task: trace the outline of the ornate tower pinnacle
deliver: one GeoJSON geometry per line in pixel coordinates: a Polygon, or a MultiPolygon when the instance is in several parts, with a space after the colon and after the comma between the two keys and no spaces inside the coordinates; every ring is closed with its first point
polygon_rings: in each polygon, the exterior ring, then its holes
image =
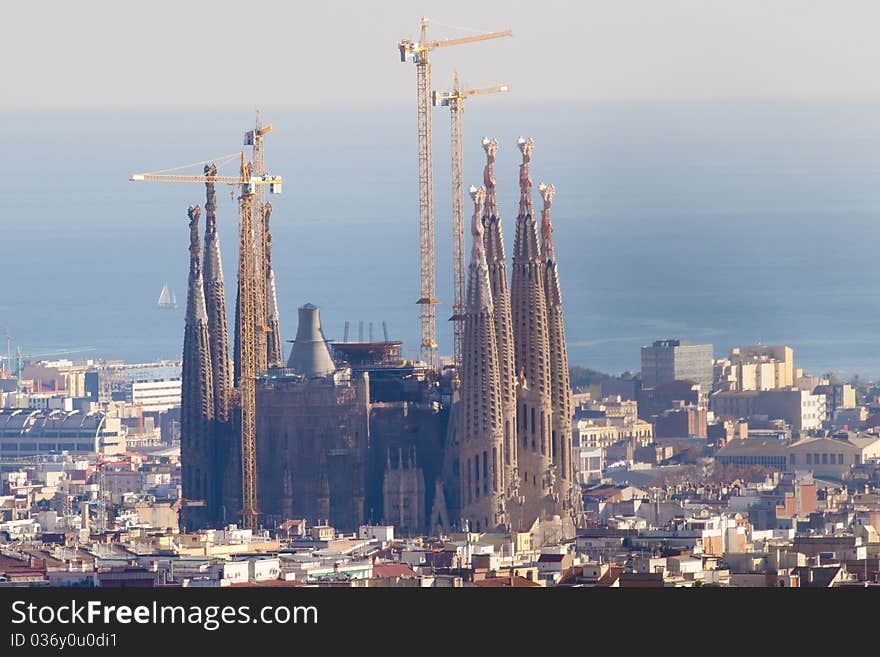
{"type": "Polygon", "coordinates": [[[520,137],[517,141],[517,145],[522,154],[522,163],[520,167],[519,181],[520,187],[520,199],[519,214],[523,216],[532,214],[532,209],[531,190],[532,182],[529,172],[529,166],[534,143],[532,138],[527,138],[520,137]]]}
{"type": "Polygon", "coordinates": [[[553,229],[550,216],[550,211],[555,193],[555,189],[552,184],[548,185],[540,182],[538,189],[543,201],[541,232],[542,240],[542,248],[545,258],[549,260],[554,260],[552,237],[553,229]]]}
{"type": "Polygon", "coordinates": [[[483,238],[485,232],[480,213],[485,195],[485,189],[470,186],[469,193],[474,203],[474,210],[471,227],[472,241],[471,268],[479,266],[478,286],[471,287],[467,300],[467,308],[485,308],[491,312],[493,309],[491,289],[489,285],[488,266],[486,259],[483,238]]]}
{"type": "Polygon", "coordinates": [[[494,166],[498,144],[497,140],[484,137],[482,141],[482,145],[487,157],[487,161],[484,170],[485,203],[484,216],[491,216],[496,215],[496,207],[497,203],[496,192],[496,180],[494,174],[494,166]]]}

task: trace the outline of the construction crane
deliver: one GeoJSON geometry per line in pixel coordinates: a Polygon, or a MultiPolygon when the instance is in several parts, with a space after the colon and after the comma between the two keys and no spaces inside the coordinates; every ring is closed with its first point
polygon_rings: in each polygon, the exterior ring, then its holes
{"type": "MultiPolygon", "coordinates": [[[[267,339],[276,341],[280,352],[280,337],[271,335],[272,330],[267,321],[267,293],[269,237],[269,217],[271,213],[271,204],[266,202],[264,188],[260,186],[255,189],[253,200],[253,212],[258,225],[259,235],[256,246],[255,260],[256,276],[255,316],[257,323],[255,327],[257,338],[255,351],[257,371],[265,371],[268,367],[268,344],[267,339]]],[[[272,124],[262,126],[261,113],[257,110],[255,128],[246,132],[244,136],[244,146],[252,146],[253,151],[252,164],[252,174],[258,177],[266,175],[264,147],[264,137],[275,129],[272,124]]]]}
{"type": "Polygon", "coordinates": [[[151,173],[136,173],[131,175],[129,181],[184,183],[194,183],[201,184],[210,183],[249,187],[253,195],[253,186],[268,185],[271,194],[281,194],[283,180],[280,176],[265,175],[259,176],[253,175],[250,171],[244,181],[241,175],[232,176],[226,175],[206,175],[202,174],[194,175],[169,173],[176,170],[209,164],[214,164],[218,167],[231,160],[240,158],[245,163],[245,155],[243,151],[238,152],[209,160],[205,160],[195,163],[151,173]]]}
{"type": "MultiPolygon", "coordinates": [[[[255,173],[251,164],[246,161],[245,152],[241,151],[233,156],[223,156],[219,161],[228,161],[237,155],[240,159],[239,176],[199,175],[184,175],[167,173],[184,167],[179,167],[162,172],[133,174],[130,181],[213,183],[234,185],[240,187],[239,204],[239,298],[238,302],[240,359],[239,393],[241,409],[242,518],[242,526],[246,529],[258,530],[258,525],[255,418],[256,348],[255,329],[257,322],[256,306],[257,286],[256,266],[257,244],[253,219],[255,190],[262,185],[268,185],[270,194],[281,193],[282,177],[255,173]]],[[[195,164],[204,165],[210,161],[203,161],[195,164]]]]}
{"type": "Polygon", "coordinates": [[[432,105],[449,106],[451,122],[451,164],[453,248],[454,293],[453,313],[449,321],[453,321],[454,341],[454,358],[456,367],[461,369],[465,311],[464,303],[465,289],[464,183],[462,137],[462,116],[464,108],[464,102],[467,98],[509,91],[510,87],[506,84],[497,84],[490,87],[461,89],[459,82],[458,72],[455,70],[453,90],[449,92],[433,91],[432,96],[432,105]]]}
{"type": "Polygon", "coordinates": [[[432,369],[436,368],[437,345],[436,338],[436,315],[434,306],[439,303],[436,297],[434,257],[433,177],[431,114],[431,85],[428,53],[434,49],[512,36],[512,32],[508,30],[442,40],[429,41],[427,35],[428,19],[423,17],[420,24],[420,38],[418,42],[407,39],[401,40],[398,45],[402,63],[410,56],[416,65],[417,77],[418,142],[420,253],[420,297],[417,302],[420,306],[421,334],[421,357],[432,369]]]}

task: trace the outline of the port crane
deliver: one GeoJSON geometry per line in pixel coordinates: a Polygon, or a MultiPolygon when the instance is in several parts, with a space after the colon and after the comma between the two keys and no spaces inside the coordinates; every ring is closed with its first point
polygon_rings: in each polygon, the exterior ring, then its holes
{"type": "MultiPolygon", "coordinates": [[[[258,525],[255,418],[256,350],[255,326],[257,322],[256,307],[257,288],[256,273],[257,242],[253,218],[255,189],[263,185],[268,185],[270,194],[281,193],[282,177],[265,174],[255,174],[252,163],[247,162],[244,151],[217,159],[222,163],[239,157],[239,176],[222,176],[211,173],[203,175],[187,175],[169,172],[195,165],[187,165],[154,173],[136,173],[129,178],[133,181],[191,183],[203,184],[207,182],[237,186],[240,190],[238,219],[239,225],[238,311],[240,320],[238,330],[241,370],[238,384],[241,409],[242,518],[242,526],[247,529],[258,530],[258,525]]],[[[195,164],[204,165],[211,161],[203,161],[195,164]]]]}
{"type": "Polygon", "coordinates": [[[433,370],[437,366],[436,312],[434,306],[439,303],[436,297],[433,198],[433,179],[430,63],[427,55],[434,49],[471,43],[512,36],[512,31],[507,30],[440,40],[429,40],[427,34],[428,18],[421,18],[419,41],[414,42],[410,39],[402,39],[398,45],[401,61],[405,63],[409,57],[415,63],[417,72],[418,148],[420,250],[420,297],[417,302],[420,306],[421,333],[420,356],[433,370]]]}
{"type": "Polygon", "coordinates": [[[451,167],[452,201],[453,255],[454,289],[453,313],[449,320],[453,321],[454,343],[454,358],[456,367],[461,369],[465,311],[464,304],[465,290],[464,182],[462,136],[463,131],[462,120],[465,99],[496,93],[508,92],[510,88],[508,84],[498,84],[481,88],[461,88],[457,71],[454,72],[453,91],[445,92],[433,91],[431,104],[449,107],[451,122],[451,167]]]}

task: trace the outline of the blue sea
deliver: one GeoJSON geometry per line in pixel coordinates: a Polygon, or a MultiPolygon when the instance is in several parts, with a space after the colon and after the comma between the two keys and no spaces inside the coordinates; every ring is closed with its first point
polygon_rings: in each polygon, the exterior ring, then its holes
{"type": "MultiPolygon", "coordinates": [[[[533,182],[552,182],[558,189],[553,209],[571,363],[615,373],[639,369],[640,347],[658,338],[677,337],[713,344],[717,356],[738,345],[787,343],[794,348],[796,365],[815,373],[880,377],[880,295],[875,284],[880,240],[880,101],[609,102],[579,105],[525,105],[483,98],[468,105],[465,117],[465,158],[468,183],[481,184],[482,136],[497,137],[499,200],[509,255],[518,200],[516,137],[534,137],[533,182]]],[[[205,203],[203,186],[128,182],[130,173],[163,169],[236,152],[254,119],[253,108],[176,110],[61,110],[0,113],[0,327],[8,327],[24,354],[83,348],[74,355],[143,361],[179,357],[182,344],[188,251],[187,206],[205,203]],[[159,311],[155,302],[166,280],[179,297],[177,311],[159,311]]],[[[284,177],[284,194],[271,198],[274,252],[283,339],[295,337],[297,307],[308,301],[320,306],[326,336],[341,340],[346,319],[356,339],[358,322],[374,323],[377,340],[386,321],[392,338],[404,340],[404,355],[416,356],[418,340],[418,223],[415,110],[412,106],[325,108],[262,107],[264,119],[276,125],[266,147],[269,170],[284,177]]],[[[440,352],[451,352],[451,265],[448,116],[440,107],[434,113],[435,202],[440,352]]],[[[220,188],[219,218],[228,296],[232,308],[236,264],[236,208],[227,188],[220,188]]]]}

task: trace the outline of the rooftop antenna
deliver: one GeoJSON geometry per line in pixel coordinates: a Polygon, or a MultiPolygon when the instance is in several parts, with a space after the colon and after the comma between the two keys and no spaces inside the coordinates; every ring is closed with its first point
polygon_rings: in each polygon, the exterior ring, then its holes
{"type": "Polygon", "coordinates": [[[374,341],[373,322],[369,322],[368,326],[368,330],[369,342],[373,342],[374,341]]]}
{"type": "Polygon", "coordinates": [[[347,320],[345,321],[344,330],[344,335],[343,342],[348,342],[350,326],[350,322],[347,320]]]}
{"type": "Polygon", "coordinates": [[[359,342],[363,342],[364,340],[364,325],[363,320],[359,320],[359,342]]]}
{"type": "Polygon", "coordinates": [[[389,341],[388,329],[386,320],[382,322],[384,340],[387,344],[389,341]]]}

